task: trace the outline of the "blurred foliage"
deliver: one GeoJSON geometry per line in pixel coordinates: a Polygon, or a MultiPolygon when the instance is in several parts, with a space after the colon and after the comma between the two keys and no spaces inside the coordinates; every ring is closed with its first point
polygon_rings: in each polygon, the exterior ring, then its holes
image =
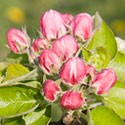
{"type": "Polygon", "coordinates": [[[21,29],[22,26],[25,25],[27,26],[28,32],[32,38],[35,36],[34,30],[39,29],[40,18],[43,12],[50,9],[54,9],[61,12],[62,13],[69,13],[73,15],[74,16],[78,13],[85,12],[89,13],[92,15],[94,15],[97,10],[103,18],[109,25],[112,29],[116,36],[118,36],[122,38],[125,38],[125,0],[76,0],[67,0],[69,1],[63,0],[0,0],[0,50],[1,56],[0,60],[1,60],[6,56],[9,51],[5,46],[5,44],[7,44],[6,36],[6,32],[7,32],[9,28],[13,27],[21,29]]]}
{"type": "Polygon", "coordinates": [[[10,21],[14,22],[15,23],[19,23],[23,22],[24,18],[24,12],[19,8],[15,7],[12,7],[8,8],[6,15],[10,21]]]}

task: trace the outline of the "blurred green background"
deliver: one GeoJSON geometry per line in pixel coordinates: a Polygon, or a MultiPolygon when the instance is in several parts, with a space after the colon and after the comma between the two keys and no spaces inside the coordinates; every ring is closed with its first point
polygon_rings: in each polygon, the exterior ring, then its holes
{"type": "Polygon", "coordinates": [[[91,13],[89,14],[94,15],[96,11],[98,11],[102,17],[111,28],[115,34],[115,35],[125,39],[125,0],[0,0],[0,56],[1,54],[0,60],[2,60],[8,54],[9,50],[5,46],[6,43],[7,45],[6,34],[8,30],[8,29],[13,27],[21,29],[22,26],[26,25],[29,34],[33,39],[34,34],[34,30],[39,29],[40,18],[43,12],[50,9],[54,9],[61,12],[62,13],[69,13],[73,15],[74,16],[79,13],[84,12],[91,13]]]}

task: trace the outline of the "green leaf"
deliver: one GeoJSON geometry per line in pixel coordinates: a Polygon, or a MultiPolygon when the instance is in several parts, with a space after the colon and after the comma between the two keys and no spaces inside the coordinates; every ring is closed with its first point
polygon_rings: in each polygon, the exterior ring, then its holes
{"type": "Polygon", "coordinates": [[[41,90],[30,87],[22,85],[16,85],[14,86],[4,86],[0,87],[0,117],[13,117],[25,114],[32,111],[37,108],[37,107],[39,104],[40,99],[42,101],[43,99],[39,91],[41,90]]]}
{"type": "Polygon", "coordinates": [[[0,76],[0,83],[2,83],[4,79],[4,76],[0,76]]]}
{"type": "Polygon", "coordinates": [[[25,121],[21,118],[23,117],[16,117],[14,118],[7,118],[3,120],[2,124],[5,125],[25,125],[25,121]]]}
{"type": "Polygon", "coordinates": [[[92,52],[87,49],[83,47],[81,47],[83,53],[83,57],[85,61],[87,61],[90,65],[92,57],[92,52]]]}
{"type": "Polygon", "coordinates": [[[27,54],[17,54],[11,51],[9,55],[6,57],[5,61],[7,62],[14,63],[27,64],[29,63],[27,54]]]}
{"type": "Polygon", "coordinates": [[[93,122],[93,125],[124,125],[124,123],[122,119],[111,109],[107,107],[101,106],[99,107],[97,107],[93,109],[91,113],[93,122]]]}
{"type": "Polygon", "coordinates": [[[119,80],[125,82],[125,54],[124,54],[120,52],[119,51],[115,59],[109,64],[109,68],[110,68],[114,69],[117,75],[118,79],[119,80]]]}
{"type": "MultiPolygon", "coordinates": [[[[87,49],[92,50],[96,48],[97,47],[102,46],[107,49],[110,55],[110,59],[113,59],[115,56],[117,52],[117,44],[114,36],[112,32],[103,20],[100,26],[100,24],[99,24],[95,33],[91,39],[91,35],[89,41],[87,48],[87,49]]],[[[96,16],[100,17],[99,16],[99,15],[96,14],[96,16]]],[[[96,17],[95,18],[96,20],[96,17]]]]}
{"type": "Polygon", "coordinates": [[[96,47],[96,48],[93,55],[93,63],[94,65],[93,66],[97,69],[102,69],[107,67],[109,63],[110,57],[108,52],[105,48],[101,47],[96,47]]]}
{"type": "Polygon", "coordinates": [[[27,74],[28,72],[29,74],[29,70],[25,67],[20,64],[10,64],[8,67],[6,74],[6,78],[5,81],[13,79],[27,74]]]}
{"type": "Polygon", "coordinates": [[[118,51],[122,53],[125,53],[125,40],[122,39],[118,37],[115,37],[118,47],[118,51]]]}
{"type": "Polygon", "coordinates": [[[121,81],[117,80],[117,81],[113,87],[124,88],[125,90],[125,86],[121,81]]]}
{"type": "Polygon", "coordinates": [[[41,89],[42,86],[40,82],[38,81],[25,81],[27,82],[23,82],[19,84],[23,84],[36,88],[41,89]]]}
{"type": "Polygon", "coordinates": [[[95,48],[94,52],[92,56],[92,61],[91,59],[92,64],[95,68],[99,70],[102,69],[106,68],[108,66],[110,58],[109,54],[105,48],[101,47],[96,47],[96,50],[95,48]]]}
{"type": "Polygon", "coordinates": [[[61,107],[57,104],[53,103],[55,104],[52,104],[51,111],[51,115],[52,119],[51,120],[52,122],[56,122],[60,120],[62,116],[62,111],[61,107]]]}
{"type": "Polygon", "coordinates": [[[9,64],[8,62],[0,62],[0,83],[2,83],[4,81],[5,77],[5,73],[7,68],[9,64]]]}
{"type": "Polygon", "coordinates": [[[88,50],[82,47],[83,55],[84,59],[88,62],[88,64],[92,65],[97,69],[99,70],[102,69],[106,68],[108,66],[110,58],[108,51],[103,47],[97,47],[92,51],[94,52],[91,52],[88,50]]]}
{"type": "Polygon", "coordinates": [[[46,109],[41,109],[43,110],[37,110],[30,113],[25,116],[24,116],[23,120],[24,118],[26,125],[47,125],[47,124],[50,120],[50,119],[46,114],[46,109]]]}
{"type": "Polygon", "coordinates": [[[96,12],[94,19],[94,28],[95,30],[100,27],[101,23],[102,25],[102,21],[103,21],[98,12],[96,12]]]}
{"type": "Polygon", "coordinates": [[[113,86],[109,92],[109,96],[104,96],[104,100],[107,102],[106,105],[112,108],[112,110],[113,108],[115,112],[120,116],[125,119],[125,85],[124,85],[119,81],[117,81],[114,87],[113,86]]]}
{"type": "Polygon", "coordinates": [[[2,76],[4,71],[5,70],[6,70],[9,64],[8,62],[0,62],[0,76],[2,76]]]}

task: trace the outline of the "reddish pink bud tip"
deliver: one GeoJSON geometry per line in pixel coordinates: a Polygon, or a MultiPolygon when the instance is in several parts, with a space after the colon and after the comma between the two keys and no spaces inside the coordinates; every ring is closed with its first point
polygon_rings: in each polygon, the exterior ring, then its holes
{"type": "Polygon", "coordinates": [[[53,39],[57,39],[59,34],[59,31],[63,33],[63,35],[66,31],[66,28],[64,24],[63,17],[62,19],[61,13],[58,12],[54,10],[48,10],[50,11],[46,11],[41,17],[40,22],[40,27],[42,34],[43,32],[44,37],[48,39],[49,40],[53,39]]]}
{"type": "Polygon", "coordinates": [[[117,80],[117,77],[115,72],[113,71],[115,70],[109,69],[105,69],[95,75],[94,79],[92,83],[91,87],[93,87],[97,88],[97,94],[103,94],[111,89],[115,84],[117,80]]]}
{"type": "Polygon", "coordinates": [[[39,63],[42,69],[44,69],[48,74],[50,71],[50,66],[53,65],[58,68],[60,68],[60,60],[58,56],[57,56],[53,50],[49,49],[46,49],[42,51],[40,56],[39,59],[39,63]]]}
{"type": "Polygon", "coordinates": [[[67,13],[63,14],[62,13],[62,17],[63,19],[65,24],[68,24],[72,21],[73,17],[73,16],[67,13]]]}
{"type": "Polygon", "coordinates": [[[67,109],[68,110],[73,110],[77,109],[81,107],[84,101],[83,98],[82,98],[80,93],[72,91],[68,91],[64,93],[61,98],[60,102],[61,106],[67,109]]]}
{"type": "Polygon", "coordinates": [[[70,58],[64,65],[61,70],[60,77],[61,78],[65,81],[63,82],[69,83],[73,85],[76,83],[77,83],[81,80],[83,79],[86,74],[86,67],[84,61],[77,57],[73,57],[75,58],[70,58]]]}
{"type": "Polygon", "coordinates": [[[56,94],[60,89],[53,80],[48,80],[44,82],[42,89],[43,95],[46,97],[44,98],[51,100],[49,101],[54,101],[56,98],[56,94]]]}
{"type": "Polygon", "coordinates": [[[33,45],[32,45],[35,52],[37,52],[42,49],[46,49],[47,48],[45,44],[46,44],[46,41],[42,38],[38,38],[40,39],[36,39],[33,43],[33,45]]]}
{"type": "Polygon", "coordinates": [[[87,74],[87,77],[90,73],[91,71],[94,75],[95,74],[95,70],[96,70],[92,65],[88,65],[87,68],[86,76],[87,74]]]}
{"type": "Polygon", "coordinates": [[[70,35],[65,35],[63,36],[59,39],[54,42],[52,46],[52,50],[57,54],[60,59],[61,56],[63,61],[69,57],[71,57],[76,54],[76,53],[78,49],[78,45],[76,40],[70,35]]]}
{"type": "Polygon", "coordinates": [[[71,23],[72,31],[74,36],[79,36],[84,39],[88,39],[92,30],[93,26],[93,20],[91,16],[89,14],[85,13],[81,13],[77,15],[73,18],[73,19],[71,23]]]}
{"type": "Polygon", "coordinates": [[[25,50],[28,44],[27,43],[26,37],[25,36],[23,32],[17,29],[13,28],[12,28],[8,30],[7,34],[7,38],[8,44],[11,50],[16,53],[21,53],[25,52],[25,50]]]}

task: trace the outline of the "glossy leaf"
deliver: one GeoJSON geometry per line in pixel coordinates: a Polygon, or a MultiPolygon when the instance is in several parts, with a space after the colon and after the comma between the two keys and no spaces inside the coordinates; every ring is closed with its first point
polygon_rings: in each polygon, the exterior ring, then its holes
{"type": "Polygon", "coordinates": [[[60,120],[62,116],[62,112],[61,107],[57,104],[53,104],[51,108],[51,115],[52,119],[51,120],[52,122],[56,122],[60,120]]]}
{"type": "Polygon", "coordinates": [[[25,125],[25,121],[23,120],[21,116],[20,117],[10,118],[3,119],[3,120],[2,124],[5,125],[25,125]]]}
{"type": "Polygon", "coordinates": [[[120,52],[119,51],[115,59],[109,64],[109,68],[110,68],[114,69],[117,75],[118,79],[119,80],[125,82],[125,54],[124,54],[120,52]]]}
{"type": "Polygon", "coordinates": [[[111,109],[107,107],[101,106],[99,107],[97,107],[93,109],[91,113],[93,122],[93,125],[124,125],[124,123],[122,119],[111,109]]]}
{"type": "Polygon", "coordinates": [[[105,98],[104,98],[107,103],[106,102],[107,106],[108,106],[112,108],[112,110],[113,108],[115,112],[120,116],[125,119],[125,85],[124,85],[119,81],[117,81],[117,82],[113,88],[109,91],[109,96],[105,96],[105,98]]]}
{"type": "MultiPolygon", "coordinates": [[[[98,25],[97,30],[94,31],[96,31],[93,36],[92,39],[90,36],[91,40],[90,39],[87,47],[89,50],[92,50],[96,48],[97,47],[102,46],[107,49],[110,55],[110,59],[113,59],[115,56],[117,52],[117,44],[114,36],[112,32],[103,20],[101,23],[101,24],[98,25]]],[[[97,26],[97,23],[100,23],[100,21],[96,23],[97,26]]],[[[95,15],[98,16],[100,19],[99,15],[95,15]]]]}
{"type": "Polygon", "coordinates": [[[6,78],[5,81],[13,79],[27,74],[28,72],[29,74],[29,70],[25,67],[20,64],[10,64],[8,67],[6,74],[6,78]]]}
{"type": "Polygon", "coordinates": [[[43,110],[37,110],[30,113],[25,116],[24,116],[23,120],[24,118],[26,125],[47,125],[47,124],[50,120],[51,119],[47,116],[46,115],[46,109],[41,109],[43,110]]]}
{"type": "Polygon", "coordinates": [[[40,93],[38,92],[41,90],[30,87],[22,85],[16,85],[14,86],[4,86],[0,87],[0,117],[11,117],[18,116],[24,114],[25,114],[32,111],[38,106],[39,102],[40,98],[42,102],[42,97],[40,93]]]}

